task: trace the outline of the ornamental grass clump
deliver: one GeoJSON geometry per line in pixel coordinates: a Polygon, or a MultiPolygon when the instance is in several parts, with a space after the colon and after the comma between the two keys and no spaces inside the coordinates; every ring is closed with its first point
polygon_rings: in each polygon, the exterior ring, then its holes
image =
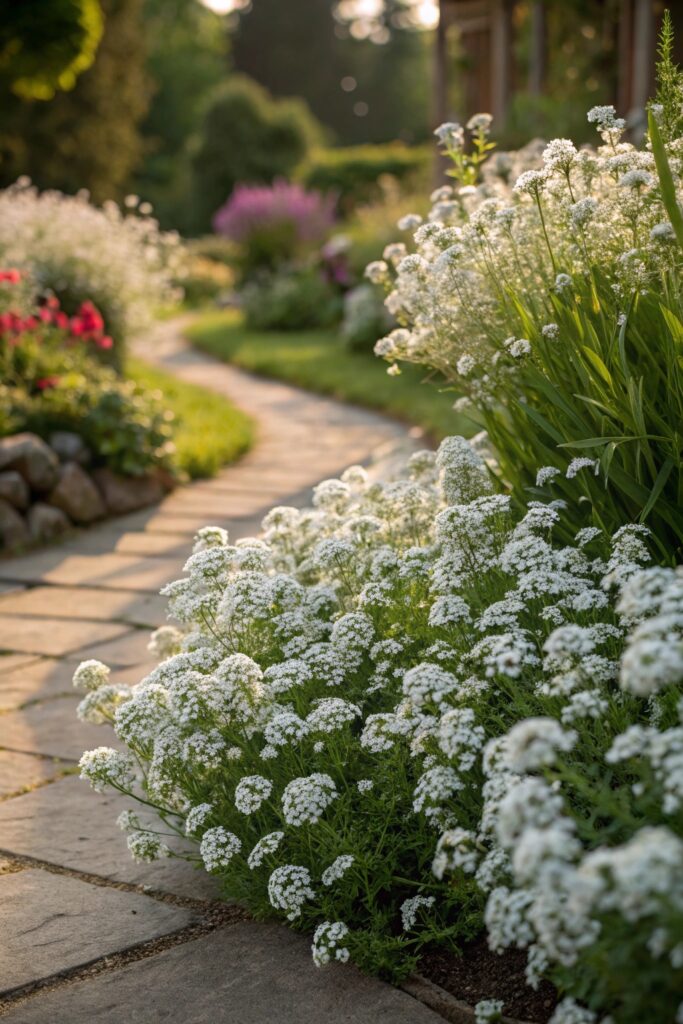
{"type": "MultiPolygon", "coordinates": [[[[565,995],[552,1024],[681,1020],[683,996],[683,574],[670,568],[649,568],[648,530],[640,524],[623,526],[610,536],[591,526],[563,542],[572,514],[561,501],[532,501],[523,509],[493,488],[484,461],[462,438],[447,438],[438,451],[413,454],[402,479],[372,482],[359,466],[316,487],[312,509],[275,508],[265,517],[262,536],[230,543],[226,531],[212,526],[200,531],[182,578],[165,588],[170,614],[179,624],[154,633],[151,649],[163,660],[133,688],[112,686],[105,666],[87,661],[76,673],[75,684],[86,691],[79,713],[87,721],[112,723],[124,751],[101,747],[82,756],[81,774],[97,788],[111,787],[141,803],[119,819],[136,858],[181,857],[217,876],[227,897],[244,899],[257,915],[276,915],[311,934],[314,963],[352,960],[365,969],[396,979],[413,969],[426,945],[454,951],[485,929],[492,949],[527,948],[529,983],[549,976],[565,995]]],[[[500,1009],[494,991],[479,1016],[500,1009]]]]}
{"type": "Polygon", "coordinates": [[[451,164],[453,183],[435,190],[427,219],[410,215],[398,224],[415,232],[413,252],[402,243],[393,244],[366,271],[371,280],[386,285],[388,308],[401,325],[377,343],[375,352],[396,367],[400,361],[416,362],[440,373],[461,396],[457,405],[488,431],[500,462],[500,474],[520,499],[550,495],[569,499],[571,526],[592,524],[611,531],[626,522],[648,522],[662,554],[680,553],[683,547],[681,418],[683,413],[683,295],[681,284],[683,233],[683,80],[672,64],[670,29],[665,27],[661,45],[660,94],[650,108],[648,137],[643,149],[625,141],[626,123],[611,106],[594,107],[587,115],[601,139],[597,148],[576,148],[570,139],[554,139],[539,153],[533,145],[517,154],[489,157],[490,117],[478,114],[468,125],[474,148],[468,152],[465,129],[451,123],[436,131],[451,164]],[[559,474],[538,483],[535,477],[538,466],[552,466],[559,474]]]}

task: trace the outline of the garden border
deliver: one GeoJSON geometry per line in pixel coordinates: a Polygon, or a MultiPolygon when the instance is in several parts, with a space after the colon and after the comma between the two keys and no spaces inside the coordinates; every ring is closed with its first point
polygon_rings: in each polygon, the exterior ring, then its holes
{"type": "MultiPolygon", "coordinates": [[[[472,1006],[458,999],[442,987],[416,972],[398,985],[399,988],[438,1014],[451,1024],[476,1024],[475,1010],[472,1006]]],[[[530,1024],[527,1022],[505,1016],[500,1019],[502,1024],[530,1024]]]]}

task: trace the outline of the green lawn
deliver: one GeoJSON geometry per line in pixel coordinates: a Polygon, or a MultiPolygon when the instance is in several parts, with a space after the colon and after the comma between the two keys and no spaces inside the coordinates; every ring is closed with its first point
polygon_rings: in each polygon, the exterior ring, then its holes
{"type": "Polygon", "coordinates": [[[417,367],[404,367],[400,376],[387,376],[387,364],[372,355],[348,351],[333,330],[317,330],[301,332],[253,332],[245,329],[240,314],[233,311],[204,313],[184,331],[188,339],[199,348],[223,360],[259,374],[280,379],[307,389],[382,411],[396,418],[423,428],[432,440],[439,440],[449,434],[459,433],[468,435],[472,433],[471,422],[453,411],[454,394],[441,391],[417,367]]]}
{"type": "Polygon", "coordinates": [[[164,403],[176,414],[174,441],[176,446],[178,467],[194,479],[212,476],[224,465],[233,461],[250,448],[253,438],[254,425],[252,420],[223,396],[177,378],[137,359],[129,358],[126,364],[127,375],[146,388],[161,391],[164,403]]]}

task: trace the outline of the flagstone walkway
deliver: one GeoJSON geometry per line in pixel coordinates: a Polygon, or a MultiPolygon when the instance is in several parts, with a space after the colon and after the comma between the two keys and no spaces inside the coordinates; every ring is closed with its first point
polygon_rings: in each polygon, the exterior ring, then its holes
{"type": "Polygon", "coordinates": [[[113,741],[110,731],[77,722],[71,676],[79,660],[97,657],[112,667],[113,682],[135,683],[153,664],[147,649],[148,633],[166,618],[159,587],[178,576],[196,529],[208,523],[226,526],[233,538],[253,534],[270,505],[307,503],[311,485],[355,462],[389,458],[414,443],[405,429],[381,417],[238,371],[190,350],[182,340],[179,322],[162,323],[137,353],[186,379],[226,394],[258,420],[258,438],[251,453],[211,481],[193,484],[170,495],[161,505],[82,532],[61,545],[0,563],[0,1017],[14,1024],[223,1024],[438,1024],[439,1017],[406,994],[340,965],[320,971],[312,966],[307,940],[278,925],[254,923],[239,909],[217,902],[213,879],[178,860],[143,866],[131,861],[114,819],[125,802],[116,795],[96,795],[74,774],[82,749],[113,741]]]}

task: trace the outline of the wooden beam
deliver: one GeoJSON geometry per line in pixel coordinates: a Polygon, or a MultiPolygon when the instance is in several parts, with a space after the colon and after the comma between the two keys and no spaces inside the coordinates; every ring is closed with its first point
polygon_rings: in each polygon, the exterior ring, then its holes
{"type": "Polygon", "coordinates": [[[529,94],[535,97],[541,96],[545,90],[547,66],[547,37],[546,6],[543,0],[533,0],[531,7],[530,42],[530,51],[528,85],[529,94]]]}
{"type": "Polygon", "coordinates": [[[513,14],[514,0],[491,0],[490,80],[491,84],[491,113],[500,126],[504,124],[508,109],[512,91],[513,63],[513,14]]]}

